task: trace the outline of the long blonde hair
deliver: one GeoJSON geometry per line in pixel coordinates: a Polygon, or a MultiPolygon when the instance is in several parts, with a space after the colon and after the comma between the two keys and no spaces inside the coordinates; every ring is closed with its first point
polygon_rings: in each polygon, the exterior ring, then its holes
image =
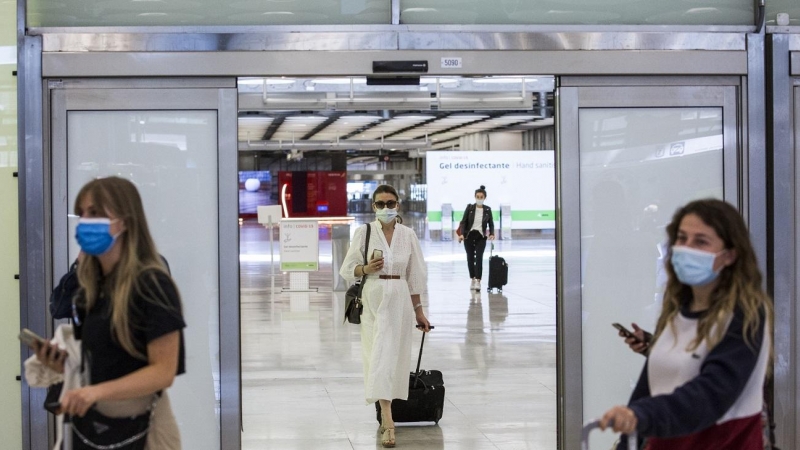
{"type": "MultiPolygon", "coordinates": [[[[762,287],[762,277],[744,220],[733,206],[723,201],[714,199],[705,199],[691,202],[678,210],[667,228],[670,250],[676,242],[681,221],[688,215],[692,214],[698,217],[703,223],[712,228],[724,243],[726,249],[736,251],[736,260],[720,272],[718,284],[710,296],[710,308],[698,322],[697,336],[690,344],[687,351],[693,351],[705,340],[710,350],[721,341],[726,331],[728,321],[736,308],[742,311],[744,318],[743,334],[746,342],[751,346],[755,342],[763,313],[767,322],[765,332],[772,330],[773,318],[773,306],[771,300],[762,287]]],[[[668,258],[666,265],[668,280],[661,314],[658,320],[656,330],[656,340],[679,313],[683,302],[692,295],[691,287],[683,284],[679,281],[668,258]]]]}
{"type": "MultiPolygon", "coordinates": [[[[138,295],[148,301],[173,309],[155,279],[157,272],[167,273],[149,231],[141,199],[137,189],[130,181],[117,177],[98,178],[84,185],[75,200],[75,215],[82,215],[81,205],[86,198],[91,197],[95,210],[112,214],[124,223],[126,229],[117,239],[121,249],[120,259],[109,276],[105,288],[106,294],[110,296],[111,326],[112,335],[120,346],[130,355],[143,360],[147,359],[145,354],[135,346],[132,335],[131,311],[133,295],[138,295]],[[144,286],[156,286],[157,293],[144,286]]],[[[103,275],[98,257],[85,255],[77,270],[79,283],[83,292],[84,306],[88,312],[96,303],[101,293],[100,279],[103,275]]]]}

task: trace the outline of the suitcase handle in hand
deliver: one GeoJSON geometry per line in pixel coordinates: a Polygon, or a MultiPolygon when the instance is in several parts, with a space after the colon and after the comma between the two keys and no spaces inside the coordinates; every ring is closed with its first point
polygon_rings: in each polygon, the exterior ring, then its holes
{"type": "MultiPolygon", "coordinates": [[[[591,431],[600,427],[600,420],[596,420],[587,424],[582,428],[581,445],[581,450],[589,450],[589,446],[588,442],[591,431]]],[[[637,450],[638,446],[638,442],[636,430],[632,432],[632,433],[628,435],[628,450],[637,450]]],[[[609,422],[609,426],[613,426],[613,422],[609,422]]]]}

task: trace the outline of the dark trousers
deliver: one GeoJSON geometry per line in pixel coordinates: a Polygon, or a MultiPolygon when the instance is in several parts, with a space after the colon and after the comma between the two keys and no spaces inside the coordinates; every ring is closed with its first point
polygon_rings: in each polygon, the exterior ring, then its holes
{"type": "Polygon", "coordinates": [[[472,230],[467,236],[464,242],[466,252],[470,278],[482,279],[482,267],[483,255],[486,245],[486,238],[479,233],[478,231],[472,230]]]}

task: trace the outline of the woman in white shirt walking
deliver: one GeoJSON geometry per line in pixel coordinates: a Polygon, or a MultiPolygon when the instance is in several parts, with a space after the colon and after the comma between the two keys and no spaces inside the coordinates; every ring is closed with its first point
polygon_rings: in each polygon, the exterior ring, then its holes
{"type": "Polygon", "coordinates": [[[480,284],[482,276],[482,264],[487,238],[494,241],[494,225],[491,208],[485,205],[486,193],[485,186],[481,185],[475,192],[475,203],[467,206],[458,228],[459,232],[458,242],[464,242],[467,255],[468,268],[471,281],[470,290],[480,291],[480,284]]]}

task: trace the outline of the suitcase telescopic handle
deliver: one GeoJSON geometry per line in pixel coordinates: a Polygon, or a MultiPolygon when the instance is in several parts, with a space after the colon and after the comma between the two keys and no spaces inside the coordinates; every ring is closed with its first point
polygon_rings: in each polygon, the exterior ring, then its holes
{"type": "MultiPolygon", "coordinates": [[[[418,358],[415,374],[415,379],[413,387],[416,387],[419,379],[420,373],[421,360],[423,351],[425,336],[428,333],[423,333],[418,358]]],[[[431,330],[435,328],[433,325],[429,325],[431,330]]],[[[417,324],[416,328],[421,328],[421,326],[417,324]]]]}
{"type": "Polygon", "coordinates": [[[62,448],[64,450],[73,450],[73,438],[71,418],[69,415],[65,414],[64,416],[63,423],[62,448]]]}
{"type": "MultiPolygon", "coordinates": [[[[589,450],[589,434],[595,429],[600,428],[600,420],[596,420],[587,424],[582,428],[581,445],[581,450],[589,450]]],[[[628,434],[628,450],[637,450],[638,444],[637,434],[635,430],[630,434],[628,434]]],[[[609,423],[609,426],[613,426],[613,421],[609,423]]]]}

